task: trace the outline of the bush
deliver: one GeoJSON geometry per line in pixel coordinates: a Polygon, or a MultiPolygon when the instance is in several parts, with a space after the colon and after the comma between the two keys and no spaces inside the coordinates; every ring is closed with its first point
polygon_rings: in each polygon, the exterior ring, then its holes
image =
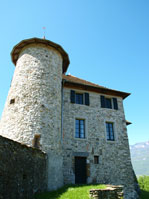
{"type": "Polygon", "coordinates": [[[141,191],[141,199],[149,199],[149,176],[140,176],[138,179],[139,184],[141,191]]]}
{"type": "Polygon", "coordinates": [[[149,176],[140,176],[138,179],[139,184],[140,188],[141,189],[147,191],[149,191],[149,176]]]}

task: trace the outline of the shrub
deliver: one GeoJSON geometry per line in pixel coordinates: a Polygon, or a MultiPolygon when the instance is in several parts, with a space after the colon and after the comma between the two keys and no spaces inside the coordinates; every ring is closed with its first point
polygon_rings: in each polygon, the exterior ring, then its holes
{"type": "Polygon", "coordinates": [[[149,176],[140,176],[138,179],[139,185],[141,190],[149,191],[149,176]]]}

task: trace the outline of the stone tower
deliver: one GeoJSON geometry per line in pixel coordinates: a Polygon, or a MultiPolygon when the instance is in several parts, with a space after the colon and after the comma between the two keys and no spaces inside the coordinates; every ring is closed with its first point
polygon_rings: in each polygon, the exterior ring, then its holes
{"type": "Polygon", "coordinates": [[[62,73],[65,73],[69,64],[69,59],[67,54],[62,47],[48,40],[36,38],[25,40],[22,41],[14,47],[11,54],[13,62],[16,66],[10,89],[2,116],[0,126],[0,134],[11,139],[30,146],[39,147],[48,154],[48,164],[47,169],[48,189],[55,189],[59,187],[63,184],[62,164],[61,135],[61,101],[62,79],[62,73]]]}

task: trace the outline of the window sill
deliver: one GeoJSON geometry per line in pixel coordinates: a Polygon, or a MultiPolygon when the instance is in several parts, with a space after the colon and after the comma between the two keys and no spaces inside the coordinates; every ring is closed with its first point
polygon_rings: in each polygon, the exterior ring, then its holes
{"type": "Polygon", "coordinates": [[[112,143],[112,144],[117,142],[117,140],[106,140],[107,143],[112,143]]]}
{"type": "Polygon", "coordinates": [[[101,109],[111,110],[114,111],[118,111],[120,109],[117,110],[112,108],[108,108],[104,107],[106,108],[101,107],[101,109]]]}
{"type": "Polygon", "coordinates": [[[86,141],[89,139],[85,138],[73,138],[76,140],[83,141],[81,140],[86,141]]]}
{"type": "Polygon", "coordinates": [[[89,107],[90,105],[83,104],[71,103],[72,104],[76,105],[89,107]]]}

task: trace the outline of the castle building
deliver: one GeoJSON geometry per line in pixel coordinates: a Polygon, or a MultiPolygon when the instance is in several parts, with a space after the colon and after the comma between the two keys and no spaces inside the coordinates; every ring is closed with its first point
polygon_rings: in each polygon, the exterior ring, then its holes
{"type": "Polygon", "coordinates": [[[56,189],[65,184],[77,184],[102,183],[118,185],[124,185],[126,199],[130,198],[135,199],[137,198],[135,177],[131,162],[127,133],[127,125],[130,124],[125,118],[123,104],[123,100],[130,95],[129,93],[113,90],[78,78],[71,75],[65,75],[69,64],[69,59],[68,55],[61,46],[45,39],[33,38],[22,41],[14,47],[11,54],[12,60],[16,67],[7,99],[0,123],[0,135],[26,145],[35,147],[47,153],[48,158],[47,163],[47,189],[50,190],[56,189]]]}

